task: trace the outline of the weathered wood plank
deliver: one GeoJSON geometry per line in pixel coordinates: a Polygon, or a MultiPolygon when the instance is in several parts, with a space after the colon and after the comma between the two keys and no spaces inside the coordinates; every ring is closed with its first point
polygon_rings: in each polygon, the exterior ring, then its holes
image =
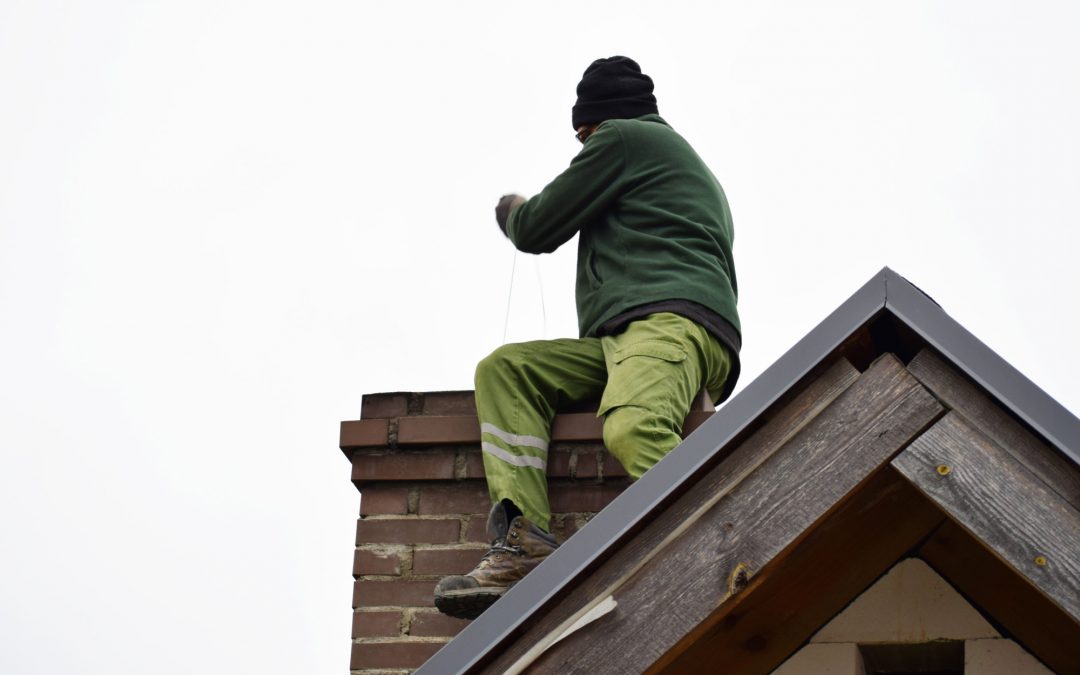
{"type": "Polygon", "coordinates": [[[774,560],[862,482],[942,413],[941,405],[912,378],[896,358],[888,354],[877,361],[829,407],[696,521],[615,593],[617,609],[554,647],[534,668],[536,672],[636,673],[652,666],[774,560]]]}
{"type": "Polygon", "coordinates": [[[908,365],[909,371],[944,403],[970,421],[977,428],[1030,470],[1036,476],[1074,507],[1080,508],[1080,470],[1067,459],[1039,439],[1004,411],[985,393],[969,381],[932,350],[924,348],[908,365]]]}
{"type": "Polygon", "coordinates": [[[892,464],[908,479],[950,515],[1076,620],[1080,621],[1080,513],[1030,472],[1027,468],[955,413],[949,413],[893,460],[892,464]]]}
{"type": "Polygon", "coordinates": [[[919,555],[958,590],[989,615],[1029,651],[1058,673],[1080,673],[1080,625],[955,522],[947,519],[920,548],[919,555]]]}
{"type": "MultiPolygon", "coordinates": [[[[615,587],[642,565],[652,552],[663,548],[664,542],[673,539],[684,525],[700,516],[694,515],[707,510],[814,419],[857,380],[859,373],[848,361],[840,359],[772,415],[770,419],[668,509],[659,514],[631,541],[621,548],[604,564],[575,587],[567,588],[558,604],[525,627],[520,637],[484,670],[490,673],[504,673],[530,649],[549,635],[557,635],[579,615],[608,595],[608,589],[615,587]]],[[[587,536],[587,528],[581,536],[587,536]]]]}
{"type": "Polygon", "coordinates": [[[779,666],[814,633],[868,587],[946,518],[943,513],[891,468],[885,468],[862,485],[856,493],[788,553],[753,577],[749,586],[687,636],[648,672],[666,674],[715,672],[719,662],[724,673],[766,673],[779,666]]]}

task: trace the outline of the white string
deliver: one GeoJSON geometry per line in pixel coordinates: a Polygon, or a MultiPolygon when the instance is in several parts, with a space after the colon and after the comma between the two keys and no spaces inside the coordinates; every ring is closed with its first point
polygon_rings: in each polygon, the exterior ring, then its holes
{"type": "Polygon", "coordinates": [[[504,321],[504,330],[502,340],[502,344],[506,344],[511,303],[516,267],[517,250],[515,247],[513,258],[506,309],[504,321]]]}
{"type": "Polygon", "coordinates": [[[540,296],[540,300],[542,315],[542,336],[546,339],[547,337],[546,324],[546,310],[544,294],[544,289],[540,270],[539,257],[534,257],[534,267],[536,275],[540,296]]]}
{"type": "MultiPolygon", "coordinates": [[[[513,257],[507,301],[504,320],[504,328],[502,340],[502,344],[506,344],[508,333],[509,319],[512,302],[513,291],[516,274],[516,262],[519,251],[515,248],[513,257]]],[[[542,334],[545,339],[547,338],[546,317],[546,304],[540,264],[538,258],[533,258],[534,268],[537,280],[540,298],[540,303],[542,319],[542,334]]]]}

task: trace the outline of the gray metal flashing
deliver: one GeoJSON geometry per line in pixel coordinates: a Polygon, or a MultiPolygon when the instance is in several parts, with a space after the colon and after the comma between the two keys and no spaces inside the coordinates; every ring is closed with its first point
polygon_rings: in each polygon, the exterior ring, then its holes
{"type": "Polygon", "coordinates": [[[887,311],[896,317],[1058,448],[1076,464],[1080,465],[1080,421],[953,320],[923,292],[888,268],[884,268],[662,460],[595,517],[587,525],[416,671],[422,675],[466,672],[482,664],[503,642],[510,640],[528,618],[558,596],[575,578],[586,572],[680,491],[681,486],[709,469],[720,452],[784,394],[856,332],[887,311]]]}
{"type": "Polygon", "coordinates": [[[1080,467],[1080,420],[952,318],[924,293],[898,274],[886,268],[886,309],[920,335],[922,339],[968,376],[1000,403],[1076,464],[1080,467]]]}

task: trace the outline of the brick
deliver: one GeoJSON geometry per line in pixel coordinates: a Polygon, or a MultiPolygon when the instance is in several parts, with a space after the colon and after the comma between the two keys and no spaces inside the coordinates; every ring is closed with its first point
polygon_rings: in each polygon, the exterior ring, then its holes
{"type": "Polygon", "coordinates": [[[412,480],[450,480],[454,478],[454,469],[456,453],[450,449],[443,448],[417,452],[373,453],[355,453],[352,458],[352,480],[359,485],[367,481],[384,480],[389,481],[412,480]]]}
{"type": "Polygon", "coordinates": [[[436,580],[414,581],[398,580],[388,581],[360,580],[354,582],[353,608],[366,607],[433,607],[433,593],[436,580]]]}
{"type": "Polygon", "coordinates": [[[484,479],[486,475],[484,468],[482,454],[479,452],[468,452],[464,454],[464,474],[456,477],[463,479],[472,479],[477,478],[484,479]]]}
{"type": "Polygon", "coordinates": [[[402,392],[386,393],[367,394],[362,397],[361,414],[361,419],[390,418],[408,415],[408,404],[409,394],[402,392]]]}
{"type": "Polygon", "coordinates": [[[419,504],[419,514],[423,515],[442,514],[463,514],[488,513],[491,508],[491,501],[486,483],[475,480],[448,484],[421,486],[419,504]]]}
{"type": "Polygon", "coordinates": [[[957,640],[1000,637],[997,631],[947,581],[920,559],[908,558],[894,566],[811,638],[812,642],[905,643],[929,640],[957,640]]]}
{"type": "Polygon", "coordinates": [[[551,432],[552,439],[558,441],[602,441],[603,421],[596,417],[595,413],[569,413],[557,415],[553,421],[551,432]]]}
{"type": "Polygon", "coordinates": [[[796,652],[775,671],[773,675],[804,675],[808,673],[817,673],[825,675],[858,675],[866,672],[858,645],[853,643],[837,643],[833,644],[814,644],[808,645],[796,652]]]}
{"type": "Polygon", "coordinates": [[[384,553],[367,550],[356,550],[354,556],[353,576],[370,575],[402,575],[402,563],[401,556],[396,553],[384,553]]]}
{"type": "Polygon", "coordinates": [[[408,513],[408,496],[409,488],[404,486],[368,485],[361,490],[361,515],[403,515],[408,513]]]}
{"type": "Polygon", "coordinates": [[[383,520],[362,519],[358,521],[356,543],[358,545],[368,543],[404,544],[427,543],[457,543],[460,532],[460,522],[456,520],[397,519],[383,520]]]}
{"type": "Polygon", "coordinates": [[[965,672],[981,675],[1011,675],[1015,674],[1034,675],[1052,675],[1050,671],[1017,643],[1009,639],[982,639],[966,641],[964,650],[965,658],[965,672]]]}
{"type": "Polygon", "coordinates": [[[464,539],[467,542],[476,542],[489,544],[490,540],[486,531],[487,515],[477,515],[471,517],[468,522],[464,539]]]}
{"type": "Polygon", "coordinates": [[[454,637],[472,621],[447,616],[437,612],[418,612],[414,616],[410,624],[409,634],[418,637],[454,637]]]}
{"type": "Polygon", "coordinates": [[[625,477],[628,475],[625,469],[619,461],[609,452],[605,450],[602,454],[603,460],[603,475],[605,479],[613,477],[625,477]]]}
{"type": "Polygon", "coordinates": [[[553,450],[549,452],[548,458],[547,473],[548,477],[571,477],[571,461],[572,453],[565,450],[553,450]]]}
{"type": "Polygon", "coordinates": [[[423,415],[432,416],[476,416],[476,409],[474,391],[462,391],[429,392],[424,394],[422,407],[423,415]]]}
{"type": "Polygon", "coordinates": [[[352,638],[377,637],[393,637],[401,634],[401,625],[402,611],[370,611],[368,612],[354,612],[352,626],[352,638]]]}
{"type": "Polygon", "coordinates": [[[557,514],[553,516],[552,525],[552,532],[560,541],[564,541],[568,539],[581,528],[578,524],[578,517],[574,514],[557,514]]]}
{"type": "Polygon", "coordinates": [[[467,416],[430,416],[399,418],[398,423],[398,433],[397,437],[399,445],[414,445],[479,443],[480,437],[480,425],[475,415],[467,416]]]}
{"type": "Polygon", "coordinates": [[[598,453],[596,450],[579,452],[577,456],[574,478],[578,480],[589,480],[598,478],[598,453]]]}
{"type": "Polygon", "coordinates": [[[465,549],[418,549],[414,552],[413,565],[413,575],[432,575],[465,574],[475,567],[487,549],[483,546],[465,549]]]}
{"type": "Polygon", "coordinates": [[[597,512],[601,510],[619,495],[629,485],[623,481],[598,484],[555,483],[549,486],[549,498],[552,511],[564,513],[597,512]]]}
{"type": "Polygon", "coordinates": [[[434,655],[446,643],[440,642],[413,642],[400,641],[396,642],[366,643],[353,643],[350,665],[350,670],[372,669],[417,668],[434,655]]]}
{"type": "Polygon", "coordinates": [[[360,420],[358,421],[343,421],[340,426],[339,447],[343,450],[348,450],[356,448],[387,446],[389,425],[388,420],[360,420]]]}

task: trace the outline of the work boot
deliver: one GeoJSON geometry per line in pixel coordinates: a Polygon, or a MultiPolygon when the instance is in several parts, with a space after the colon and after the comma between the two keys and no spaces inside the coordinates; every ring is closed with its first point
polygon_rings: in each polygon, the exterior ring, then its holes
{"type": "Polygon", "coordinates": [[[491,547],[474,569],[465,575],[447,576],[440,580],[434,591],[435,606],[443,613],[457,618],[474,619],[492,604],[558,547],[555,538],[542,530],[521,514],[509,520],[506,506],[501,502],[494,505],[488,519],[487,527],[488,535],[493,539],[491,547]]]}

